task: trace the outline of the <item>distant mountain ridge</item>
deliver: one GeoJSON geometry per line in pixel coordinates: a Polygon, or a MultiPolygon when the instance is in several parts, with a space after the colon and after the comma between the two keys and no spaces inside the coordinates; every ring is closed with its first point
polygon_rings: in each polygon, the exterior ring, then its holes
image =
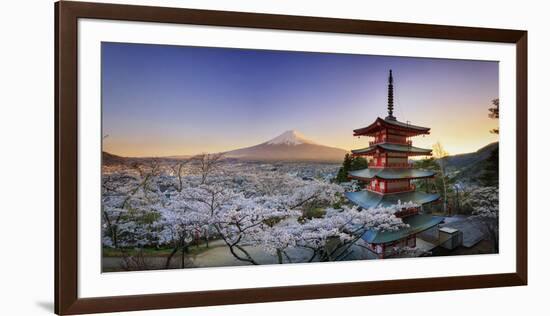
{"type": "Polygon", "coordinates": [[[499,147],[499,142],[495,142],[487,145],[481,148],[476,151],[471,153],[459,154],[451,156],[445,157],[444,159],[448,167],[461,168],[468,167],[466,166],[472,165],[478,162],[485,161],[489,157],[491,152],[495,149],[499,147]]]}
{"type": "Polygon", "coordinates": [[[103,151],[102,154],[102,164],[105,165],[110,165],[125,164],[129,159],[130,158],[123,157],[116,155],[103,151]]]}
{"type": "Polygon", "coordinates": [[[485,163],[494,149],[498,150],[499,146],[498,141],[487,145],[472,153],[460,154],[444,158],[447,167],[447,171],[451,174],[456,174],[458,180],[470,181],[477,178],[483,171],[485,167],[485,163]]]}
{"type": "Polygon", "coordinates": [[[273,161],[303,161],[342,162],[347,151],[343,149],[322,145],[308,139],[302,134],[295,130],[289,130],[270,140],[254,146],[229,151],[224,153],[225,157],[246,160],[273,161]]]}
{"type": "MultiPolygon", "coordinates": [[[[275,138],[254,146],[223,152],[225,158],[253,161],[294,161],[331,162],[338,163],[342,162],[347,151],[343,149],[322,145],[308,139],[298,131],[291,130],[283,133],[275,138]]],[[[108,165],[123,164],[132,161],[141,161],[153,159],[166,159],[170,160],[187,159],[192,158],[194,155],[178,155],[162,157],[148,157],[138,158],[118,156],[104,151],[102,157],[104,165],[108,165]]]]}

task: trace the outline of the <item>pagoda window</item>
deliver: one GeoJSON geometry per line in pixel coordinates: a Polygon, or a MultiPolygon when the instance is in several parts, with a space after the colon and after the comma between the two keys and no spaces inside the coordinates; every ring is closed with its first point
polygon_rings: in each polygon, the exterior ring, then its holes
{"type": "Polygon", "coordinates": [[[375,190],[373,189],[375,189],[377,184],[377,180],[375,179],[371,181],[370,185],[371,189],[375,190]]]}
{"type": "Polygon", "coordinates": [[[383,142],[384,136],[382,131],[381,131],[377,133],[375,138],[375,142],[378,143],[383,142]]]}
{"type": "Polygon", "coordinates": [[[406,138],[403,136],[393,134],[389,134],[391,135],[388,135],[388,142],[397,143],[405,144],[406,142],[406,138]]]}
{"type": "Polygon", "coordinates": [[[408,159],[404,157],[391,157],[389,158],[388,159],[388,164],[390,167],[405,168],[409,167],[408,163],[408,159]]]}

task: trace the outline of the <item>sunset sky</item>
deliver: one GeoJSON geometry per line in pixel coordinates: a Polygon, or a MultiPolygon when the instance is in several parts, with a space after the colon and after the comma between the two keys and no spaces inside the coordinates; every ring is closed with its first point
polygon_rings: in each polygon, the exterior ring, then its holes
{"type": "Polygon", "coordinates": [[[369,125],[379,116],[383,118],[387,115],[387,80],[389,68],[394,72],[394,114],[398,120],[431,128],[431,135],[413,138],[415,146],[430,148],[438,140],[450,154],[472,152],[499,138],[488,131],[498,126],[498,121],[488,118],[488,109],[493,99],[498,97],[498,62],[299,52],[272,51],[112,43],[102,43],[102,95],[103,135],[110,135],[103,142],[103,150],[117,155],[137,157],[181,155],[224,151],[258,144],[275,137],[287,130],[295,129],[317,143],[349,150],[368,146],[368,139],[352,137],[352,130],[369,125]]]}

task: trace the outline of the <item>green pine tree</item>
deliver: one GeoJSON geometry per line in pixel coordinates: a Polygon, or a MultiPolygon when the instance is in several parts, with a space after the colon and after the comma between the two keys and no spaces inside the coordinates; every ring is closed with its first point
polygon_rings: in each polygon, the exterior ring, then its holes
{"type": "Polygon", "coordinates": [[[368,168],[368,162],[365,158],[361,157],[352,157],[350,169],[349,171],[359,170],[363,169],[368,168]]]}
{"type": "Polygon", "coordinates": [[[368,168],[368,162],[365,158],[361,157],[354,157],[350,154],[346,154],[343,163],[338,172],[335,181],[339,183],[350,181],[348,179],[348,175],[349,171],[358,170],[368,168]]]}
{"type": "Polygon", "coordinates": [[[484,169],[478,179],[480,183],[484,186],[498,186],[499,179],[499,151],[496,147],[490,154],[485,163],[484,169]]]}

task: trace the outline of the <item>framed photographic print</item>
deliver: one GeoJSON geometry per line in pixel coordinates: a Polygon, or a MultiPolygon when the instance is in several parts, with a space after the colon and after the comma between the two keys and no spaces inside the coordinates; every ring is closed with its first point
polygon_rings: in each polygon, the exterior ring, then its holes
{"type": "Polygon", "coordinates": [[[199,10],[61,1],[56,6],[56,267],[55,308],[58,315],[338,297],[522,285],[527,285],[527,31],[199,10]]]}

